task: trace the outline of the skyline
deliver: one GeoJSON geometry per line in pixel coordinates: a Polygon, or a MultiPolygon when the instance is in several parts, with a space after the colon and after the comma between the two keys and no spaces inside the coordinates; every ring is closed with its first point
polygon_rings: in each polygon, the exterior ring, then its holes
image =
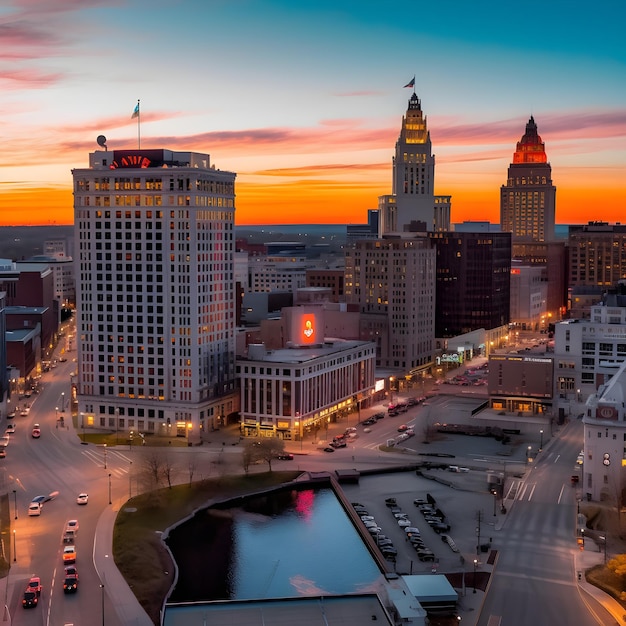
{"type": "Polygon", "coordinates": [[[545,145],[557,194],[556,223],[587,223],[590,214],[603,221],[618,222],[626,205],[626,53],[620,31],[626,9],[618,0],[606,0],[595,14],[572,10],[569,1],[527,2],[519,15],[491,0],[469,6],[456,1],[418,8],[404,0],[382,10],[373,2],[322,1],[296,6],[284,1],[182,0],[174,4],[158,0],[95,0],[85,9],[79,0],[16,0],[0,8],[0,32],[5,44],[0,50],[0,77],[4,98],[2,119],[3,157],[0,161],[0,225],[72,224],[71,169],[88,167],[88,153],[97,149],[96,136],[105,134],[109,150],[137,147],[137,119],[131,119],[138,99],[141,103],[141,147],[207,152],[216,168],[237,172],[236,224],[333,223],[365,223],[379,196],[391,193],[393,153],[412,89],[403,87],[415,76],[415,89],[427,119],[436,161],[435,194],[452,195],[452,223],[478,219],[499,223],[499,195],[516,147],[532,114],[545,145]]]}

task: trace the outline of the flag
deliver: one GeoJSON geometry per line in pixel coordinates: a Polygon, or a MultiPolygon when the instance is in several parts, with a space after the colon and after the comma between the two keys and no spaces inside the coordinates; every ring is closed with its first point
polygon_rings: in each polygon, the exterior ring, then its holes
{"type": "Polygon", "coordinates": [[[413,88],[415,85],[415,76],[403,87],[404,88],[413,88]]]}
{"type": "Polygon", "coordinates": [[[139,102],[138,102],[132,114],[131,119],[134,119],[139,117],[139,102]]]}

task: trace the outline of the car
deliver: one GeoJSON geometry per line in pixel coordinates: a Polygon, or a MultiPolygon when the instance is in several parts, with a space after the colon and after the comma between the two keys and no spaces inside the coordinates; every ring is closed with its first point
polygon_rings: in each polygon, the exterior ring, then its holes
{"type": "Polygon", "coordinates": [[[14,419],[16,415],[16,411],[14,410],[7,414],[7,419],[14,419]]]}
{"type": "Polygon", "coordinates": [[[439,534],[444,533],[450,530],[450,526],[448,523],[444,522],[435,522],[437,523],[429,524],[432,529],[439,534]]]}
{"type": "Polygon", "coordinates": [[[370,526],[372,527],[368,527],[367,530],[371,535],[377,535],[381,533],[382,532],[382,528],[378,526],[370,526]]]}
{"type": "Polygon", "coordinates": [[[78,586],[78,575],[66,575],[64,582],[63,589],[65,594],[72,593],[76,593],[78,586]]]}
{"type": "Polygon", "coordinates": [[[348,446],[347,445],[345,441],[340,440],[338,441],[332,441],[329,445],[336,449],[340,448],[344,448],[348,446]]]}
{"type": "Polygon", "coordinates": [[[335,451],[335,449],[334,447],[326,446],[328,447],[324,447],[323,450],[325,452],[330,453],[335,451]]]}
{"type": "Polygon", "coordinates": [[[27,409],[22,409],[20,412],[20,416],[23,417],[24,417],[28,416],[29,412],[29,410],[27,409]]]}
{"type": "Polygon", "coordinates": [[[58,361],[61,362],[67,362],[67,358],[64,356],[60,356],[62,357],[59,357],[58,361]]]}
{"type": "Polygon", "coordinates": [[[417,555],[420,561],[429,561],[433,562],[435,559],[434,553],[433,553],[429,551],[421,551],[423,552],[418,552],[417,555]]]}
{"type": "Polygon", "coordinates": [[[62,558],[64,563],[76,563],[76,550],[75,546],[71,545],[69,546],[64,546],[62,558]]]}
{"type": "Polygon", "coordinates": [[[279,460],[293,460],[294,458],[293,454],[289,453],[282,453],[277,456],[278,461],[279,460]]]}
{"type": "Polygon", "coordinates": [[[64,544],[74,544],[76,537],[76,531],[72,530],[66,530],[63,535],[63,540],[62,540],[64,544]]]}
{"type": "Polygon", "coordinates": [[[362,423],[363,426],[370,426],[375,424],[377,420],[373,418],[369,418],[365,420],[362,423]]]}
{"type": "Polygon", "coordinates": [[[348,437],[351,433],[356,433],[357,431],[358,430],[354,427],[349,427],[344,431],[344,435],[345,433],[348,437]]]}
{"type": "Polygon", "coordinates": [[[406,518],[402,518],[397,520],[398,526],[402,527],[400,528],[408,527],[412,525],[410,520],[406,518]]]}
{"type": "Polygon", "coordinates": [[[375,520],[374,516],[368,515],[360,515],[360,519],[364,522],[370,521],[374,521],[375,520]]]}
{"type": "Polygon", "coordinates": [[[381,547],[381,552],[385,557],[389,555],[396,556],[397,554],[397,550],[395,547],[387,546],[382,548],[381,547]]]}
{"type": "Polygon", "coordinates": [[[364,520],[361,518],[363,523],[366,528],[369,528],[374,527],[379,525],[374,521],[373,517],[371,520],[364,520]]]}
{"type": "Polygon", "coordinates": [[[385,413],[383,412],[378,412],[372,416],[372,418],[378,421],[378,420],[386,418],[385,417],[385,413]]]}
{"type": "Polygon", "coordinates": [[[427,500],[422,498],[418,498],[413,500],[413,504],[416,506],[428,505],[429,504],[427,500]]]}
{"type": "Polygon", "coordinates": [[[0,447],[0,458],[5,458],[6,456],[6,447],[0,447]]]}
{"type": "Polygon", "coordinates": [[[393,515],[397,520],[402,519],[408,519],[408,514],[407,514],[403,512],[394,512],[393,515]]]}
{"type": "MultiPolygon", "coordinates": [[[[583,454],[579,454],[577,458],[577,464],[579,465],[583,465],[584,461],[584,456],[583,454]]],[[[8,430],[8,426],[7,428],[7,432],[9,432],[8,430]]]]}
{"type": "Polygon", "coordinates": [[[35,592],[38,598],[41,594],[42,590],[41,580],[40,577],[34,576],[30,578],[26,589],[35,592]]]}
{"type": "Polygon", "coordinates": [[[387,507],[392,507],[397,505],[397,501],[395,497],[390,497],[385,499],[385,503],[387,507]]]}
{"type": "Polygon", "coordinates": [[[29,608],[36,607],[38,603],[39,598],[36,592],[32,591],[28,588],[24,592],[22,603],[23,608],[29,608]]]}
{"type": "Polygon", "coordinates": [[[69,565],[64,568],[65,570],[65,576],[76,575],[74,576],[78,577],[77,569],[75,565],[69,565]]]}
{"type": "Polygon", "coordinates": [[[372,428],[366,427],[363,432],[365,433],[369,433],[372,432],[371,429],[372,428]]]}
{"type": "Polygon", "coordinates": [[[41,431],[39,427],[33,427],[31,434],[32,438],[40,438],[41,434],[41,431]]]}
{"type": "Polygon", "coordinates": [[[11,434],[15,433],[15,424],[12,423],[7,425],[5,433],[11,434]]]}
{"type": "Polygon", "coordinates": [[[73,520],[69,520],[66,524],[66,531],[71,530],[75,532],[77,532],[79,528],[79,524],[78,520],[72,519],[73,520]]]}
{"type": "Polygon", "coordinates": [[[404,528],[405,532],[407,536],[416,535],[420,535],[420,530],[416,527],[409,526],[404,528]]]}
{"type": "Polygon", "coordinates": [[[87,493],[80,493],[77,497],[76,501],[78,505],[86,505],[88,502],[89,497],[87,493]]]}
{"type": "Polygon", "coordinates": [[[415,436],[415,432],[412,428],[408,428],[405,432],[404,434],[408,437],[406,438],[410,437],[415,436]]]}
{"type": "Polygon", "coordinates": [[[41,514],[42,505],[39,503],[35,502],[31,502],[29,505],[28,510],[28,516],[40,516],[41,514]]]}
{"type": "Polygon", "coordinates": [[[53,492],[52,494],[48,495],[38,495],[34,497],[30,502],[42,504],[49,501],[58,495],[58,492],[53,492]]]}
{"type": "Polygon", "coordinates": [[[10,441],[10,436],[7,434],[6,434],[1,437],[0,438],[0,445],[1,447],[5,447],[9,445],[10,441]]]}
{"type": "Polygon", "coordinates": [[[364,508],[365,508],[365,505],[359,502],[352,502],[349,504],[355,508],[359,507],[364,508]]]}
{"type": "Polygon", "coordinates": [[[378,538],[377,541],[377,545],[382,548],[382,547],[386,547],[393,546],[393,544],[392,540],[388,538],[382,539],[378,538]]]}
{"type": "Polygon", "coordinates": [[[408,426],[405,424],[401,424],[397,429],[398,432],[403,432],[407,430],[408,430],[408,426]]]}

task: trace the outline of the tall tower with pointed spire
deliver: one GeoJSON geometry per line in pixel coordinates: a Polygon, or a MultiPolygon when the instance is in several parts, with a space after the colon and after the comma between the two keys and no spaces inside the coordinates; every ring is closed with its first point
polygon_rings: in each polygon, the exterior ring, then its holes
{"type": "Polygon", "coordinates": [[[381,234],[391,232],[448,230],[450,219],[450,196],[435,196],[434,191],[435,162],[426,117],[423,113],[420,100],[414,91],[409,100],[407,112],[403,118],[400,134],[396,145],[393,168],[392,195],[379,197],[379,213],[381,217],[381,234]]]}
{"type": "Polygon", "coordinates": [[[552,184],[551,167],[547,160],[545,146],[537,132],[537,126],[532,115],[526,126],[525,134],[517,144],[513,159],[508,169],[507,183],[501,187],[500,220],[502,230],[512,232],[513,242],[549,242],[555,239],[555,211],[556,187],[552,184]]]}

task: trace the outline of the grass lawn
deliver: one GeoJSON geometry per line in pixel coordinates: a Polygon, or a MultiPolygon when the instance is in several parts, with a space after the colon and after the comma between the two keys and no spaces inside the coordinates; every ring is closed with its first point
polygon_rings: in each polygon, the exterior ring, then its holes
{"type": "Polygon", "coordinates": [[[587,581],[605,592],[617,600],[626,611],[626,602],[621,599],[621,595],[624,591],[624,578],[616,574],[603,565],[597,565],[585,572],[585,576],[587,581]]]}
{"type": "Polygon", "coordinates": [[[302,472],[265,472],[257,474],[228,476],[165,488],[137,496],[128,501],[118,514],[114,528],[113,543],[113,555],[116,564],[137,598],[155,624],[160,624],[160,611],[174,578],[173,568],[168,554],[161,542],[161,533],[176,522],[211,500],[222,500],[282,484],[296,478],[302,472]]]}

